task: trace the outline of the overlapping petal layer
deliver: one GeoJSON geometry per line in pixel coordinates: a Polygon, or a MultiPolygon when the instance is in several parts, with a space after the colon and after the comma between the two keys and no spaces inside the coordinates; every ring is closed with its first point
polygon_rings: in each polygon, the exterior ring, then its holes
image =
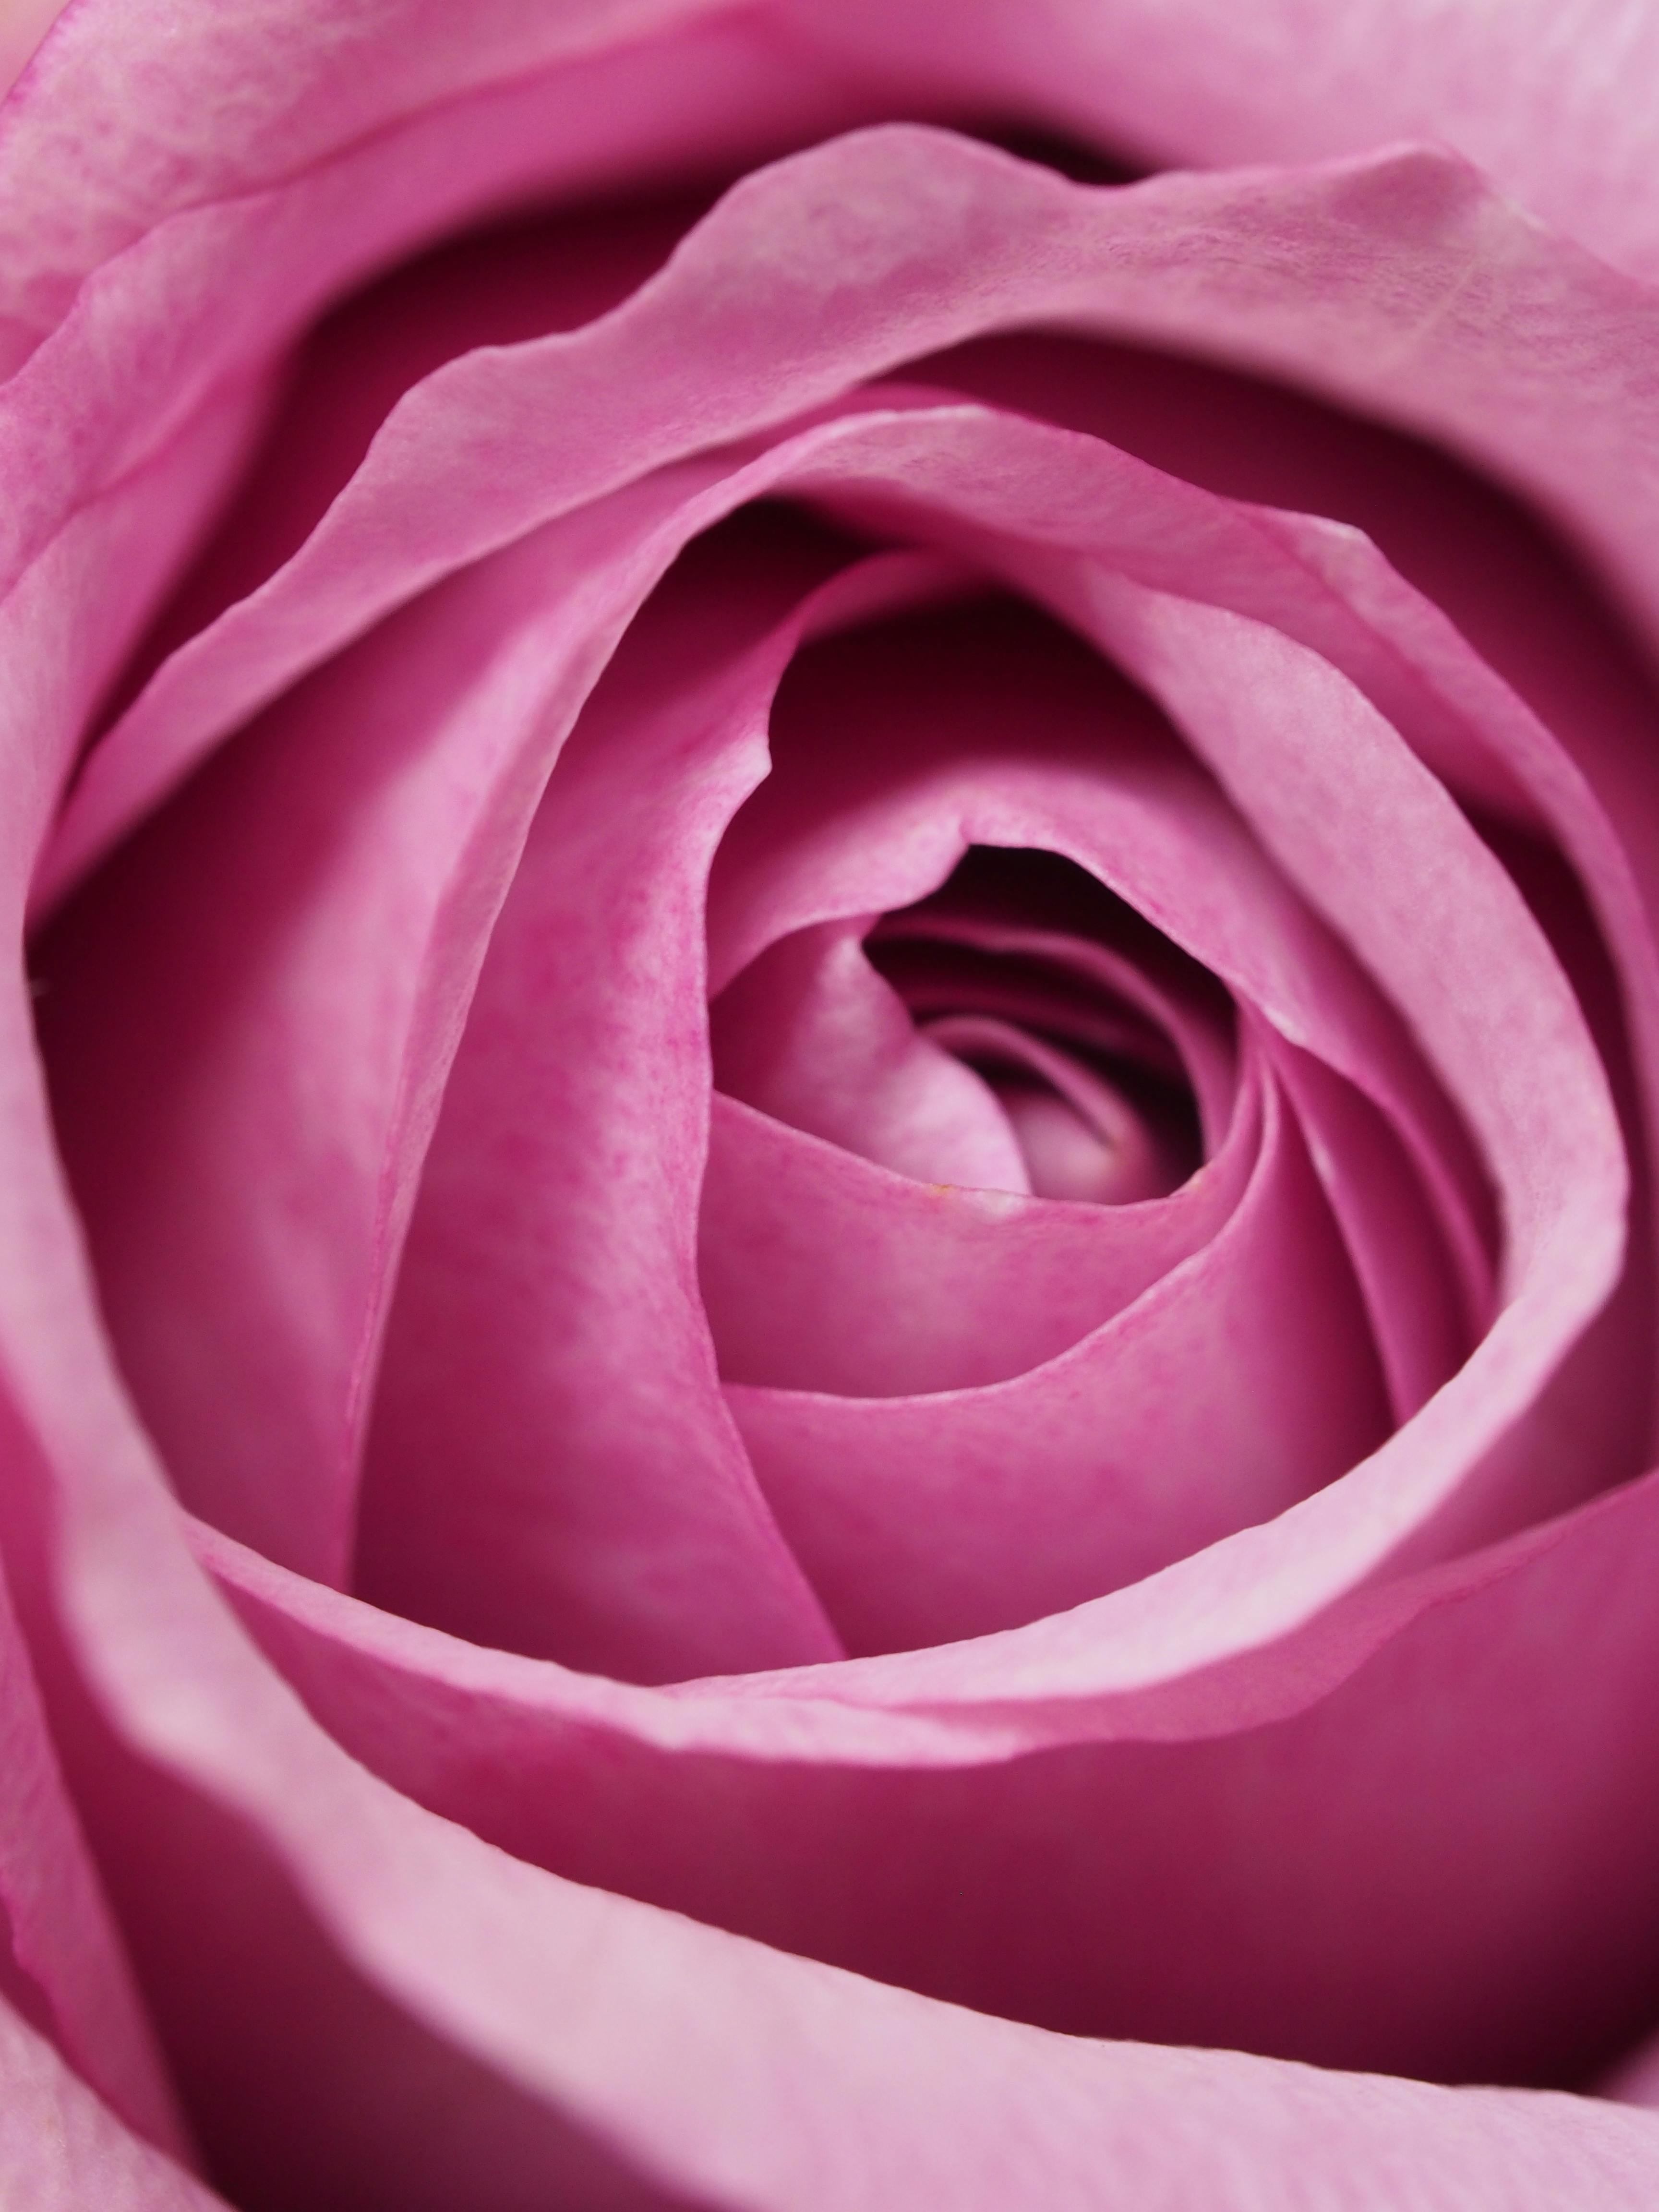
{"type": "Polygon", "coordinates": [[[119,2212],[224,2212],[223,2200],[149,2145],[124,2130],[47,2039],[35,2033],[3,2000],[0,2002],[0,2172],[15,2199],[43,2212],[72,2212],[91,2202],[119,2212]]]}
{"type": "MultiPolygon", "coordinates": [[[[655,281],[586,331],[459,361],[415,389],[306,545],[161,667],[94,757],[40,880],[60,892],[224,738],[238,738],[64,910],[41,1017],[96,1292],[56,1162],[21,993],[0,1052],[0,1347],[17,1433],[8,1561],[77,1800],[217,2171],[257,2197],[357,2203],[708,2201],[768,2209],[926,2201],[1205,2204],[1269,2176],[1356,2205],[1647,2202],[1659,2168],[1650,2122],[1584,2102],[1342,2079],[1052,2030],[1235,2042],[1422,2072],[1569,2078],[1636,2030],[1655,1966],[1643,1907],[1658,1815],[1644,1674],[1651,1480],[1578,1502],[1635,1470],[1650,1408],[1602,1407],[1588,1343],[1622,1371],[1652,1318],[1641,1300],[1608,1303],[1622,1264],[1626,1149],[1594,1045],[1559,961],[1496,860],[1435,777],[1549,832],[1580,866],[1639,1040],[1653,963],[1604,751],[1583,773],[1368,548],[1340,531],[1198,494],[1079,436],[925,394],[866,395],[842,420],[844,385],[979,330],[1057,319],[1201,342],[1418,421],[1553,492],[1650,604],[1647,488],[1621,465],[1640,439],[1650,301],[1522,225],[1458,170],[1425,155],[1312,178],[1171,181],[1107,198],[933,134],[874,135],[746,185],[655,281]],[[1237,1194],[1105,1320],[962,1402],[1052,1378],[1182,1271],[1215,1270],[1272,1174],[1322,1241],[1331,1341],[1367,1346],[1364,1418],[1278,1495],[1231,1499],[1226,1534],[1195,1555],[1068,1612],[934,1650],[842,1660],[727,1424],[696,1289],[697,1186],[708,1109],[702,1000],[794,931],[906,908],[939,890],[969,844],[1038,846],[1093,867],[1226,981],[1244,1011],[1237,1194]],[[1128,671],[1209,768],[1125,692],[1117,711],[1001,750],[955,700],[948,745],[924,714],[836,756],[834,788],[775,694],[802,625],[855,624],[796,662],[881,664],[883,614],[966,573],[1030,594],[1128,671]],[[738,632],[648,656],[682,547],[745,500],[781,492],[948,557],[722,586],[738,632]],[[434,1435],[418,1388],[454,1350],[441,1300],[476,1285],[473,1430],[434,1435]],[[376,1359],[393,1432],[362,1508],[370,1584],[438,1626],[328,1586],[343,1580],[376,1359]],[[651,1676],[764,1666],[668,1691],[466,1640],[651,1676]],[[202,1521],[190,1523],[113,1367],[99,1297],[145,1420],[202,1521]],[[495,1357],[516,1382],[509,1441],[490,1433],[495,1357]],[[577,1509],[539,1551],[528,1509],[577,1509]],[[281,2063],[245,2032],[255,1986],[281,2063]]],[[[90,287],[12,392],[18,437],[73,362],[108,368],[96,438],[43,470],[19,539],[44,549],[9,604],[33,752],[7,755],[6,889],[20,916],[66,755],[100,680],[77,665],[58,599],[118,565],[127,471],[147,454],[195,519],[231,464],[143,442],[182,427],[305,294],[290,276],[208,363],[184,319],[151,384],[105,339],[119,331],[122,263],[90,287]]],[[[901,1221],[912,1251],[1085,1234],[1055,1200],[901,1221]]],[[[830,1211],[874,1187],[766,1138],[830,1211]]],[[[205,224],[166,242],[206,298],[205,224]]],[[[869,1423],[917,1401],[896,1390],[831,1400],[869,1423]]],[[[318,220],[307,177],[276,196],[296,237],[318,220]]],[[[176,556],[136,563],[130,631],[176,556]]],[[[810,1395],[797,1382],[732,1385],[740,1407],[810,1395]]]]}
{"type": "Polygon", "coordinates": [[[1504,7],[1366,0],[1335,10],[1310,0],[1272,0],[1241,11],[1212,0],[1117,0],[1108,9],[1081,0],[1049,0],[1012,12],[984,0],[963,9],[944,0],[908,0],[904,6],[788,0],[789,15],[836,52],[903,75],[926,97],[944,85],[972,106],[1036,116],[1128,155],[1180,165],[1319,160],[1395,139],[1426,139],[1456,146],[1552,225],[1646,277],[1659,273],[1659,202],[1653,187],[1654,125],[1644,102],[1622,97],[1628,82],[1650,81],[1659,64],[1659,34],[1645,10],[1587,0],[1566,10],[1540,0],[1504,7]]]}

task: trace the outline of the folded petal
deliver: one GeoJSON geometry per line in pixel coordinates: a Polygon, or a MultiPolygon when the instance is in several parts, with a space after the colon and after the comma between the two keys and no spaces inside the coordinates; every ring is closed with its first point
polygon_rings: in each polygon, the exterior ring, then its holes
{"type": "Polygon", "coordinates": [[[652,1693],[455,1642],[287,1575],[206,1531],[197,1540],[252,1629],[333,1735],[399,1788],[527,1861],[894,1982],[1072,2031],[1271,2050],[1333,2063],[1463,2079],[1584,2079],[1629,2045],[1650,2015],[1656,1939],[1647,1902],[1659,1830],[1653,1718],[1643,1697],[1656,1636],[1647,1571],[1659,1491],[1650,1479],[1527,1538],[1332,1607],[1279,1655],[1257,1651],[1200,1681],[1184,1726],[1148,1701],[1039,1703],[946,1727],[940,1711],[854,1715],[824,1669],[817,1699],[757,1700],[731,1683],[652,1693]]]}
{"type": "Polygon", "coordinates": [[[1217,0],[1044,1],[1012,14],[984,0],[963,9],[951,0],[912,0],[902,7],[835,0],[785,0],[792,15],[836,52],[899,75],[923,98],[945,90],[969,109],[1041,119],[1120,155],[1174,166],[1314,161],[1406,138],[1455,146],[1542,219],[1640,276],[1659,275],[1659,197],[1652,185],[1656,138],[1650,106],[1638,92],[1659,70],[1659,35],[1646,12],[1592,0],[1564,16],[1546,0],[1522,0],[1496,13],[1473,0],[1406,9],[1381,0],[1346,0],[1339,10],[1278,0],[1240,12],[1217,0]]]}
{"type": "Polygon", "coordinates": [[[769,635],[767,620],[817,580],[825,556],[810,542],[793,566],[765,538],[706,547],[704,561],[669,580],[611,663],[551,781],[493,935],[427,1165],[390,1327],[358,1546],[361,1585],[382,1604],[494,1641],[638,1679],[834,1656],[838,1647],[771,1521],[724,1407],[696,1277],[697,1198],[706,1146],[709,1066],[702,915],[710,852],[765,766],[764,715],[779,671],[814,599],[769,635]]]}
{"type": "MultiPolygon", "coordinates": [[[[1200,563],[1170,586],[1270,623],[1316,651],[1352,680],[1490,832],[1507,823],[1554,842],[1578,874],[1614,963],[1633,1036],[1649,1149],[1659,1127],[1659,962],[1655,954],[1654,886],[1659,885],[1659,757],[1651,744],[1652,684],[1643,659],[1583,572],[1524,507],[1439,453],[1290,392],[1194,361],[1064,340],[1019,337],[960,349],[927,373],[988,400],[1084,430],[1091,441],[1042,466],[1034,437],[1019,477],[1006,470],[994,512],[1033,543],[1083,543],[1064,495],[1085,471],[1106,498],[1114,445],[1227,496],[1229,507],[1212,509],[1200,563]]],[[[985,434],[1009,452],[1032,432],[1006,416],[985,434]]],[[[1115,532],[1102,549],[1115,565],[1129,567],[1115,532]]],[[[950,502],[941,483],[929,486],[931,501],[950,502]]]]}
{"type": "Polygon", "coordinates": [[[53,2049],[0,1998],[0,2187],[10,2201],[33,2212],[76,2212],[91,2204],[111,2212],[228,2212],[223,2200],[161,2152],[130,2133],[53,2049]]]}
{"type": "Polygon", "coordinates": [[[0,1573],[0,1766],[7,1778],[0,1805],[0,1989],[20,1978],[12,1992],[57,2040],[67,2058],[129,2126],[182,2158],[189,2156],[185,2135],[151,2027],[133,1981],[125,1948],[64,1779],[27,1650],[0,1573]]]}
{"type": "Polygon", "coordinates": [[[727,1395],[760,1481],[789,1540],[852,1653],[902,1650],[978,1636],[1055,1612],[1145,1576],[1250,1522],[1264,1520],[1366,1455],[1387,1428],[1382,1383],[1351,1272],[1298,1136],[1270,1082],[1259,1158],[1236,1211],[1212,1240],[1067,1353],[1000,1385],[918,1397],[854,1398],[728,1385],[727,1395]]]}
{"type": "MultiPolygon", "coordinates": [[[[63,317],[83,278],[137,244],[158,299],[174,269],[197,290],[196,312],[155,338],[187,357],[260,329],[268,344],[344,283],[446,228],[508,201],[726,160],[869,111],[836,69],[802,58],[782,24],[757,24],[709,0],[567,0],[556,8],[499,0],[460,22],[423,0],[362,0],[322,20],[301,0],[264,0],[230,21],[167,26],[105,3],[68,10],[5,111],[0,140],[7,221],[0,237],[0,279],[11,367],[63,317]],[[234,311],[216,335],[204,310],[208,290],[234,311]],[[239,128],[223,127],[233,102],[239,128]]],[[[130,418],[155,404],[155,386],[132,392],[130,418]]]]}
{"type": "MultiPolygon", "coordinates": [[[[348,1552],[362,1415],[395,1261],[447,1066],[484,945],[550,763],[604,659],[605,613],[589,607],[594,568],[609,561],[619,582],[638,554],[640,515],[591,516],[571,540],[532,541],[501,562],[476,568],[291,696],[88,893],[38,957],[61,1139],[100,1258],[102,1294],[130,1373],[183,1493],[213,1516],[315,1572],[338,1577],[348,1552]]],[[[623,620],[640,586],[620,582],[623,620]]]]}
{"type": "Polygon", "coordinates": [[[858,923],[811,926],[776,941],[724,988],[711,1011],[715,1079],[722,1091],[780,1120],[918,1181],[1027,1194],[1030,1186],[1018,1139],[989,1085],[960,1059],[915,1029],[902,1000],[868,963],[858,923]]]}
{"type": "Polygon", "coordinates": [[[1048,1360],[1096,1328],[1213,1238],[1236,1206],[1258,1141],[1255,1097],[1234,1113],[1220,1153],[1170,1198],[1126,1208],[1018,1198],[1009,1194],[915,1183],[716,1095],[702,1196],[699,1273],[723,1376],[729,1381],[860,1397],[953,1390],[1004,1379],[1048,1360]]]}
{"type": "MultiPolygon", "coordinates": [[[[399,402],[343,495],[293,561],[162,667],[93,763],[46,880],[59,886],[282,684],[442,573],[680,454],[781,422],[872,375],[982,331],[1040,323],[1202,347],[1433,434],[1532,491],[1585,537],[1638,609],[1659,607],[1650,514],[1659,491],[1630,460],[1654,443],[1644,371],[1654,308],[1646,291],[1524,221],[1446,156],[1415,152],[1287,174],[1161,178],[1127,190],[1091,190],[939,132],[895,127],[850,136],[744,179],[626,306],[582,331],[470,356],[444,368],[399,402]]],[[[41,465],[49,428],[29,413],[64,385],[97,374],[125,394],[136,375],[100,318],[101,290],[63,326],[64,357],[9,387],[0,436],[27,442],[31,502],[14,518],[18,561],[29,556],[118,446],[41,465]]],[[[115,295],[118,260],[106,272],[113,331],[134,312],[115,295]]],[[[115,420],[110,395],[86,410],[99,422],[115,420]]],[[[134,277],[153,321],[154,280],[134,277]]]]}

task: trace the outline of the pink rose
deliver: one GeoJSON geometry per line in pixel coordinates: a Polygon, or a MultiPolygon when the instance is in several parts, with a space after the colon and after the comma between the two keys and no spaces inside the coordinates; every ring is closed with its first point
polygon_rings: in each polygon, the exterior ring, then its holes
{"type": "Polygon", "coordinates": [[[1652,9],[1276,0],[72,0],[0,113],[5,882],[22,939],[0,1049],[0,2197],[21,2207],[897,2212],[899,2208],[1647,2208],[1659,2201],[1659,1842],[1653,1143],[1659,1127],[1659,302],[1652,9]]]}

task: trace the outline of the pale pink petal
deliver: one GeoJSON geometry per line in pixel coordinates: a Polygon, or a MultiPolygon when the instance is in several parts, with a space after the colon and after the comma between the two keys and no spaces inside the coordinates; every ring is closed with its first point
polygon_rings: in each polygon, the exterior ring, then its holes
{"type": "Polygon", "coordinates": [[[825,51],[894,71],[925,100],[945,91],[969,112],[1037,119],[1124,156],[1178,166],[1316,161],[1407,138],[1454,145],[1544,220],[1647,278],[1659,274],[1659,192],[1653,183],[1659,139],[1645,89],[1659,75],[1659,31],[1650,11],[1610,0],[1584,0],[1566,10],[1547,0],[1509,0],[1499,9],[1473,0],[1255,0],[1245,9],[1218,0],[1042,0],[1012,9],[989,0],[783,0],[788,15],[822,40],[825,51]]]}
{"type": "Polygon", "coordinates": [[[1288,1667],[1261,1652],[1212,1675],[1181,1729],[1154,1709],[1029,1705],[1004,1717],[888,1713],[861,1729],[830,1694],[781,1709],[716,1685],[657,1694],[456,1643],[287,1575],[206,1531],[198,1540],[258,1637],[335,1736],[401,1790],[535,1863],[890,1980],[1071,2030],[1269,2048],[1330,2063],[1479,2078],[1581,2076],[1626,2045],[1648,2016],[1659,1941],[1648,1905],[1659,1822],[1650,1679],[1656,1644],[1649,1567],[1659,1490],[1650,1480],[1511,1545],[1334,1607],[1291,1644],[1288,1667]]]}
{"type": "Polygon", "coordinates": [[[992,1090],[969,1066],[915,1028],[902,999],[870,964],[862,949],[860,925],[829,922],[790,933],[768,948],[722,990],[709,1010],[715,1082],[721,1091],[759,1110],[917,1181],[1026,1194],[1030,1188],[1019,1143],[992,1090]]]}
{"type": "Polygon", "coordinates": [[[1255,1151],[1258,1114],[1254,1091],[1233,1118],[1219,1154],[1166,1200],[1110,1210],[965,1188],[917,1185],[717,1095],[702,1195],[699,1277],[723,1376],[732,1381],[863,1397],[957,1389],[1001,1380],[1051,1358],[1115,1314],[1209,1241],[1234,1211],[1255,1151]]]}
{"type": "Polygon", "coordinates": [[[27,1645],[19,1628],[3,1575],[0,1575],[0,1770],[6,1780],[0,1802],[0,1987],[56,2040],[79,2072],[131,2127],[180,2157],[188,2157],[187,2141],[151,2028],[136,1990],[125,1947],[64,1781],[27,1645]]]}
{"type": "MultiPolygon", "coordinates": [[[[1642,375],[1655,310],[1646,291],[1523,222],[1447,157],[1419,152],[1293,174],[1161,178],[1127,190],[1089,191],[965,141],[900,127],[850,136],[745,179],[627,306],[583,331],[457,361],[410,393],[392,412],[349,489],[294,562],[166,665],[98,755],[46,873],[60,884],[278,687],[442,572],[679,453],[781,421],[873,374],[980,331],[1040,322],[1205,347],[1443,437],[1570,517],[1639,603],[1659,608],[1648,514],[1659,493],[1630,459],[1647,449],[1654,401],[1642,375]],[[776,241],[805,236],[812,252],[781,253],[776,241]],[[1196,228],[1210,240],[1202,259],[1189,250],[1196,228]]],[[[27,440],[33,506],[15,519],[20,549],[33,544],[97,462],[70,453],[56,476],[44,468],[27,374],[12,385],[0,436],[27,440]]],[[[133,380],[88,296],[59,335],[96,362],[95,371],[52,359],[40,382],[133,380]]],[[[100,422],[118,403],[88,398],[100,422]]]]}
{"type": "Polygon", "coordinates": [[[553,776],[495,930],[432,1143],[389,1328],[359,1535],[359,1583],[381,1604],[488,1639],[637,1679],[836,1655],[837,1646],[771,1522],[723,1405],[695,1274],[697,1196],[705,1152],[709,1073],[702,913],[709,856],[732,814],[765,770],[766,707],[805,611],[769,636],[768,623],[823,574],[827,550],[810,539],[793,558],[764,537],[756,549],[727,543],[671,580],[616,654],[553,776]]]}
{"type": "Polygon", "coordinates": [[[926,1041],[971,1066],[989,1066],[991,1087],[1014,1133],[1034,1192],[1053,1198],[1118,1205],[1146,1201],[1165,1194],[1174,1182],[1154,1134],[1134,1107],[1116,1087],[1070,1054],[1045,1042],[1017,1020],[977,1011],[945,1013],[927,1022],[921,1032],[926,1041]]]}
{"type": "Polygon", "coordinates": [[[0,1997],[0,2194],[8,2203],[34,2212],[229,2212],[223,2200],[161,2153],[129,2132],[55,2051],[0,1997]]]}
{"type": "Polygon", "coordinates": [[[1387,1431],[1385,1398],[1352,1274],[1302,1146],[1270,1085],[1260,1158],[1236,1212],[1212,1240],[1071,1352],[998,1386],[920,1397],[848,1398],[729,1385],[726,1392],[759,1479],[785,1533],[852,1653],[893,1651],[984,1635],[1098,1596],[1280,1510],[1363,1457],[1387,1431]]]}
{"type": "MultiPolygon", "coordinates": [[[[1170,1068],[1190,1085],[1203,1146],[1211,1154],[1218,1150],[1231,1123],[1237,1076],[1230,1001],[1207,971],[1180,958],[1172,945],[1146,927],[1133,927],[1132,951],[1080,934],[1075,917],[1050,913],[1045,927],[1036,884],[1026,876],[994,896],[982,881],[964,901],[946,894],[915,911],[885,917],[875,933],[890,966],[896,945],[910,1003],[951,1004],[950,946],[1011,964],[1006,999],[997,1000],[983,971],[975,983],[976,1003],[1063,1031],[1108,1054],[1123,1048],[1112,1026],[1138,1014],[1145,1037],[1162,1037],[1173,1054],[1170,1068]],[[997,908],[1029,906],[1036,911],[998,912],[997,908]]],[[[1113,919],[1121,927],[1130,917],[1121,909],[1113,919]]]]}

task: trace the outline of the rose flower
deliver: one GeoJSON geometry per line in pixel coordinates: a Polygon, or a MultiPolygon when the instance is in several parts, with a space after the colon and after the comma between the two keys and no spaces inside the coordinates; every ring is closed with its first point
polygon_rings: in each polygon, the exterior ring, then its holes
{"type": "Polygon", "coordinates": [[[1659,1127],[1659,212],[1650,126],[1659,14],[1604,8],[888,1],[72,2],[0,109],[5,887],[18,947],[0,998],[0,2197],[24,2207],[892,2212],[896,2208],[1645,2208],[1659,2202],[1659,1647],[1654,1153],[1659,1127]]]}

